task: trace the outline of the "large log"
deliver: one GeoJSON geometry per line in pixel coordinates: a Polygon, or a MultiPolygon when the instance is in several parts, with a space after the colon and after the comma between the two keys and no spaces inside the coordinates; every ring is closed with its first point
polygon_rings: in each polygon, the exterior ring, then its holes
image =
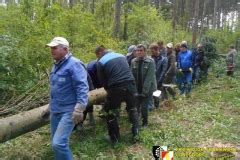
{"type": "MultiPolygon", "coordinates": [[[[49,105],[47,105],[37,108],[8,117],[0,119],[0,143],[2,143],[9,140],[36,129],[45,125],[49,122],[41,118],[41,115],[42,111],[49,105]]],[[[97,89],[89,92],[89,105],[97,104],[103,102],[106,96],[106,92],[102,87],[101,89],[97,89]]]]}

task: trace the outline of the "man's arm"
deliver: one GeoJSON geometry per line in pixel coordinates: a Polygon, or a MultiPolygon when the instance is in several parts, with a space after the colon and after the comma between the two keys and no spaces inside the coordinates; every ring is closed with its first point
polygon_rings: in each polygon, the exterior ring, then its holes
{"type": "Polygon", "coordinates": [[[144,95],[148,95],[150,88],[151,85],[154,78],[156,78],[155,75],[155,64],[152,60],[152,63],[149,64],[149,67],[147,71],[146,77],[144,81],[143,87],[143,91],[142,89],[144,95]]]}
{"type": "Polygon", "coordinates": [[[180,57],[180,53],[179,51],[177,58],[177,68],[180,69],[181,58],[180,57]]]}
{"type": "Polygon", "coordinates": [[[101,86],[103,86],[106,90],[106,78],[104,72],[104,67],[99,61],[97,64],[97,76],[101,86]]]}
{"type": "Polygon", "coordinates": [[[166,72],[166,76],[167,75],[171,74],[175,72],[175,59],[176,59],[174,55],[171,55],[169,60],[170,62],[170,66],[166,72]]]}
{"type": "Polygon", "coordinates": [[[77,96],[77,102],[84,111],[86,107],[88,102],[88,94],[89,88],[87,78],[87,72],[85,68],[84,68],[80,62],[76,63],[75,63],[71,69],[71,71],[73,83],[74,90],[77,96]]]}
{"type": "Polygon", "coordinates": [[[158,86],[161,86],[162,82],[163,84],[164,76],[165,75],[168,65],[167,57],[166,59],[165,57],[162,63],[162,66],[161,73],[159,77],[158,84],[158,86]]]}

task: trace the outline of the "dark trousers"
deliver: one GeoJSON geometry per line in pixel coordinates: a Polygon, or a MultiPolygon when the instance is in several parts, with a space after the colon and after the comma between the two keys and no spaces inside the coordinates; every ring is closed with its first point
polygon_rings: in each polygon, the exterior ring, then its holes
{"type": "MultiPolygon", "coordinates": [[[[169,87],[162,87],[162,91],[161,89],[162,93],[162,98],[164,99],[168,99],[168,92],[174,99],[176,95],[176,93],[173,88],[169,87]]],[[[166,84],[173,84],[174,80],[174,76],[166,76],[164,82],[166,84]]]]}
{"type": "Polygon", "coordinates": [[[83,121],[85,121],[88,113],[93,113],[93,105],[90,105],[89,107],[88,105],[83,113],[84,114],[83,118],[83,121]]]}
{"type": "Polygon", "coordinates": [[[121,104],[121,102],[126,102],[128,106],[127,106],[129,118],[131,123],[132,123],[132,132],[134,136],[138,134],[138,126],[139,128],[138,119],[138,115],[136,107],[136,99],[134,95],[134,93],[131,89],[132,87],[136,87],[134,86],[130,86],[134,84],[129,84],[129,85],[107,89],[107,95],[104,106],[104,110],[107,114],[106,120],[107,119],[108,132],[112,142],[116,142],[119,140],[120,136],[119,131],[118,120],[116,117],[114,109],[115,110],[116,110],[120,108],[121,104]]]}
{"type": "Polygon", "coordinates": [[[139,97],[137,100],[137,104],[138,116],[141,117],[142,121],[142,123],[143,125],[148,124],[148,111],[149,99],[153,98],[152,97],[152,95],[148,97],[139,97]]]}

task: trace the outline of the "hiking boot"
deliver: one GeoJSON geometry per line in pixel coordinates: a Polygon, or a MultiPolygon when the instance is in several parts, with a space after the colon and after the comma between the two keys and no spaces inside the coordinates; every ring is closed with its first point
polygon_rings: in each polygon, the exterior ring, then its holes
{"type": "Polygon", "coordinates": [[[88,113],[89,117],[89,124],[93,126],[95,125],[95,122],[94,117],[92,112],[90,112],[88,113]]]}

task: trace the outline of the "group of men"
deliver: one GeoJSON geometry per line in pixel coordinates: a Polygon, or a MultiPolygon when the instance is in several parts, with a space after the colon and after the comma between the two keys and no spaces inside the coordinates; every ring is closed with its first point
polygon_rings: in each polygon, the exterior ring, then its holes
{"type": "Polygon", "coordinates": [[[95,51],[97,59],[86,65],[72,55],[69,49],[69,43],[64,37],[56,37],[46,46],[50,47],[54,63],[50,76],[50,101],[49,106],[42,114],[43,119],[50,115],[51,137],[53,149],[57,160],[67,160],[72,159],[72,155],[68,141],[72,131],[76,125],[82,124],[88,112],[90,120],[94,124],[93,111],[93,106],[88,106],[88,91],[102,87],[106,90],[107,94],[103,107],[106,116],[105,117],[108,130],[109,140],[114,144],[120,140],[119,123],[118,125],[119,113],[117,110],[121,107],[121,102],[126,102],[126,110],[130,121],[132,125],[131,130],[134,141],[138,135],[140,126],[144,128],[148,127],[148,111],[154,107],[158,108],[160,104],[160,96],[152,96],[156,90],[160,90],[162,94],[161,98],[168,99],[168,92],[174,100],[176,97],[176,91],[170,86],[177,81],[179,85],[180,94],[189,94],[191,90],[193,72],[197,78],[201,62],[198,61],[201,57],[203,45],[199,44],[198,48],[194,54],[189,50],[186,42],[180,43],[178,48],[174,48],[172,43],[168,43],[165,48],[162,42],[151,44],[149,47],[151,55],[147,54],[148,48],[144,45],[130,45],[127,56],[117,53],[102,46],[97,47],[95,51]]]}

